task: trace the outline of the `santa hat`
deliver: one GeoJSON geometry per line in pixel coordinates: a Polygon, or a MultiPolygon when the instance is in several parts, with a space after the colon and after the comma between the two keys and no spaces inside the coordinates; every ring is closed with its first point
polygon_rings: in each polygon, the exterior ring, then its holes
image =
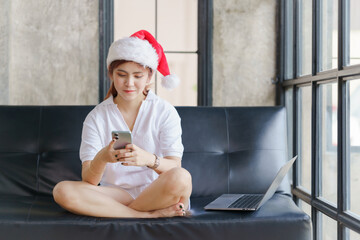
{"type": "Polygon", "coordinates": [[[158,70],[163,76],[161,83],[163,87],[169,90],[176,88],[181,80],[174,74],[170,74],[169,67],[162,47],[150,33],[144,30],[140,30],[129,37],[122,38],[112,43],[109,49],[107,60],[107,69],[113,61],[118,60],[123,60],[132,61],[140,64],[145,67],[149,67],[155,71],[158,70]]]}

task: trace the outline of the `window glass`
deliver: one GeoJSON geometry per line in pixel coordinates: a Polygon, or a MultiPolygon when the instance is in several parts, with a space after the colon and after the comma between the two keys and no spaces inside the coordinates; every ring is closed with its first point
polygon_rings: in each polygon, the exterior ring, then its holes
{"type": "Polygon", "coordinates": [[[350,65],[359,64],[360,64],[360,14],[359,16],[360,8],[360,1],[358,0],[349,0],[350,2],[350,7],[349,5],[350,11],[350,46],[349,50],[350,52],[349,57],[350,55],[349,63],[350,65]]]}
{"type": "Polygon", "coordinates": [[[285,103],[287,119],[287,129],[288,153],[288,159],[291,159],[293,154],[293,89],[294,88],[290,87],[285,90],[285,103]]]}
{"type": "Polygon", "coordinates": [[[171,71],[175,73],[180,79],[181,83],[176,89],[169,91],[160,86],[161,78],[161,74],[158,74],[157,78],[158,78],[157,94],[168,101],[172,104],[176,106],[196,106],[197,104],[197,54],[173,54],[167,53],[167,60],[171,71]]]}
{"type": "Polygon", "coordinates": [[[319,213],[320,225],[321,225],[320,230],[320,235],[319,239],[326,240],[336,240],[337,238],[337,222],[331,218],[320,212],[317,213],[319,213]]]}
{"type": "Polygon", "coordinates": [[[302,0],[299,7],[300,15],[300,31],[299,35],[300,47],[300,51],[298,56],[300,57],[299,61],[298,61],[300,65],[298,69],[299,69],[299,75],[307,75],[312,73],[312,0],[302,0]]]}
{"type": "Polygon", "coordinates": [[[139,30],[144,29],[150,32],[158,41],[163,47],[168,63],[171,74],[176,74],[180,79],[180,85],[172,91],[167,90],[161,86],[161,74],[157,72],[153,77],[155,84],[154,90],[157,95],[176,106],[197,106],[197,71],[198,67],[197,46],[198,41],[197,36],[198,25],[197,16],[197,10],[198,0],[136,0],[132,1],[122,0],[116,0],[114,3],[114,38],[117,39],[130,35],[139,30]]]}
{"type": "Polygon", "coordinates": [[[293,31],[294,27],[293,26],[294,22],[293,7],[293,1],[286,1],[284,2],[285,6],[285,36],[285,59],[284,63],[285,67],[285,79],[290,79],[294,78],[293,66],[294,42],[294,37],[293,31]]]}
{"type": "Polygon", "coordinates": [[[129,1],[125,0],[114,0],[114,41],[124,37],[128,37],[132,34],[139,30],[146,30],[155,36],[155,0],[133,0],[129,1]]]}
{"type": "Polygon", "coordinates": [[[338,40],[338,0],[321,0],[321,4],[322,8],[321,13],[321,58],[320,72],[321,71],[337,68],[337,62],[338,40]]]}
{"type": "MultiPolygon", "coordinates": [[[[293,89],[294,88],[290,87],[285,90],[285,102],[287,121],[287,142],[288,148],[287,146],[288,152],[288,159],[294,158],[293,157],[293,89]]],[[[289,180],[291,184],[293,183],[292,172],[293,167],[292,169],[291,167],[289,175],[289,180]]]]}
{"type": "Polygon", "coordinates": [[[303,187],[309,192],[311,192],[311,100],[312,102],[311,95],[312,97],[311,90],[311,86],[307,86],[298,88],[298,108],[297,106],[298,112],[298,150],[299,154],[298,159],[298,164],[300,164],[299,173],[299,184],[303,187]]]}
{"type": "Polygon", "coordinates": [[[350,211],[356,214],[360,215],[360,173],[360,111],[360,79],[354,80],[347,81],[347,91],[349,95],[349,111],[348,115],[349,119],[347,121],[349,125],[350,152],[350,201],[350,211]]]}
{"type": "Polygon", "coordinates": [[[319,87],[319,137],[320,141],[319,147],[320,155],[320,195],[331,202],[336,204],[337,200],[337,99],[337,83],[332,83],[330,84],[321,84],[319,87]]]}
{"type": "Polygon", "coordinates": [[[299,200],[299,206],[305,213],[311,217],[312,216],[311,213],[311,206],[305,202],[301,200],[299,200]]]}
{"type": "Polygon", "coordinates": [[[196,52],[197,50],[197,0],[157,0],[158,4],[158,15],[157,19],[158,23],[158,41],[161,42],[163,47],[165,51],[192,51],[196,52]]]}
{"type": "Polygon", "coordinates": [[[360,240],[360,234],[356,232],[349,229],[345,229],[348,231],[349,235],[349,240],[360,240]]]}

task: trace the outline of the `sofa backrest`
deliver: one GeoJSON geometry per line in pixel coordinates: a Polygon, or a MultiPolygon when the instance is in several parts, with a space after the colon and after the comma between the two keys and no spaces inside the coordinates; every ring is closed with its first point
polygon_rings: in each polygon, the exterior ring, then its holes
{"type": "MultiPolygon", "coordinates": [[[[285,163],[286,149],[285,108],[276,107],[176,107],[182,120],[184,152],[183,161],[183,166],[191,172],[193,180],[193,196],[206,196],[237,192],[258,193],[264,192],[271,182],[280,166],[285,163]]],[[[79,150],[81,138],[82,124],[87,114],[92,110],[94,106],[0,106],[0,195],[12,195],[31,196],[36,194],[45,195],[51,195],[52,189],[57,182],[64,180],[81,180],[81,163],[79,159],[79,150]]],[[[289,181],[285,179],[278,191],[289,192],[289,181]]]]}
{"type": "MultiPolygon", "coordinates": [[[[280,167],[286,162],[287,151],[286,130],[286,117],[285,108],[280,107],[179,107],[177,108],[182,120],[184,153],[183,160],[183,167],[187,169],[192,173],[193,185],[193,196],[201,196],[218,195],[224,193],[264,193],[271,183],[280,167]]],[[[290,186],[288,177],[286,177],[279,188],[279,192],[290,193],[290,186]]]]}

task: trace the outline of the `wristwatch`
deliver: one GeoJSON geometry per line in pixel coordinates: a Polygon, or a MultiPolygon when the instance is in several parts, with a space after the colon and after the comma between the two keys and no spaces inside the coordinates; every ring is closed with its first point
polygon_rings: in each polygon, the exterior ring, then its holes
{"type": "Polygon", "coordinates": [[[149,165],[148,168],[155,169],[160,165],[160,159],[156,154],[152,154],[155,156],[155,160],[154,165],[150,167],[149,165]]]}

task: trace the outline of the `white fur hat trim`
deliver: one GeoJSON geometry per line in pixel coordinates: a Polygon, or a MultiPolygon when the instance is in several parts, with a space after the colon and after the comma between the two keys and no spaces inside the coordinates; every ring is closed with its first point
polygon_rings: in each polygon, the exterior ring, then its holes
{"type": "Polygon", "coordinates": [[[126,37],[113,42],[110,47],[107,59],[107,69],[113,61],[118,60],[123,60],[132,61],[140,64],[145,67],[149,67],[155,71],[158,66],[158,56],[156,51],[150,43],[146,40],[142,40],[136,37],[126,37]]]}
{"type": "Polygon", "coordinates": [[[162,78],[161,84],[165,89],[170,90],[174,89],[175,88],[179,85],[180,81],[180,80],[178,76],[174,74],[170,74],[162,78]]]}

